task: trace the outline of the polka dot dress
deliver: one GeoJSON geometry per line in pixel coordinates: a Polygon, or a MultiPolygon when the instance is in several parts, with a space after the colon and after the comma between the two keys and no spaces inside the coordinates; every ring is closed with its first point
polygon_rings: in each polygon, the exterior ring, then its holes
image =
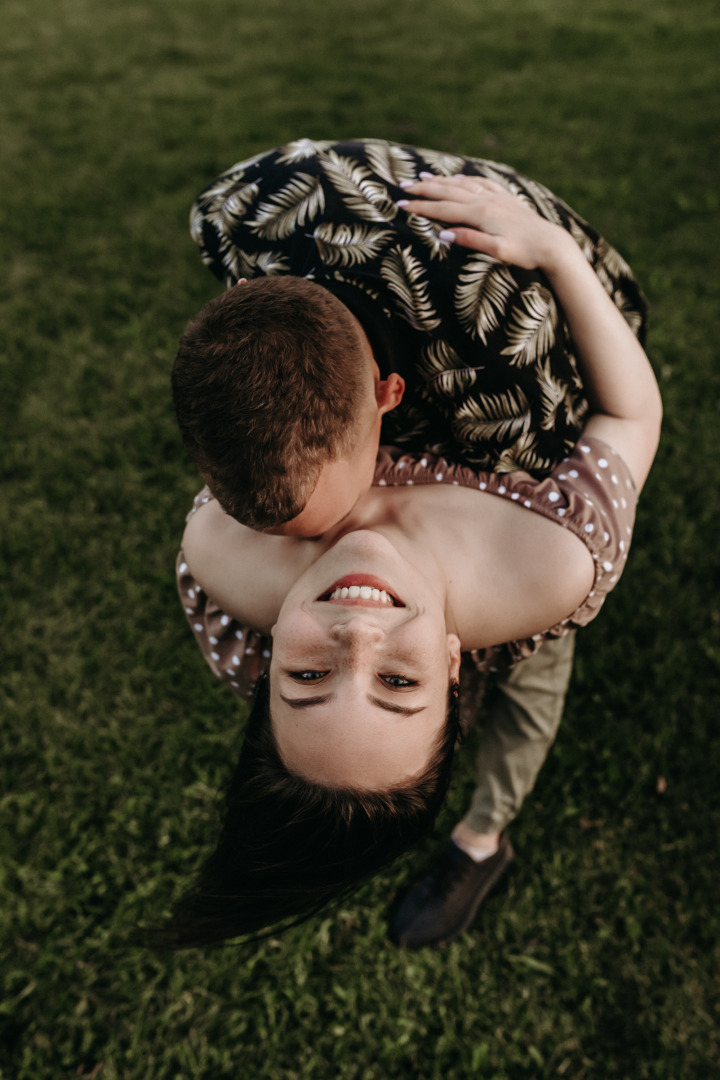
{"type": "MultiPolygon", "coordinates": [[[[442,483],[479,490],[517,503],[528,511],[539,514],[574,533],[586,545],[594,561],[595,575],[592,588],[581,605],[568,618],[531,638],[505,643],[489,649],[474,650],[469,654],[480,671],[501,670],[534,653],[544,640],[561,636],[592,621],[621,576],[630,548],[637,498],[631,474],[620,456],[608,445],[594,438],[581,438],[573,452],[547,477],[539,481],[522,471],[504,474],[478,473],[428,453],[422,456],[403,454],[394,450],[381,449],[374,481],[380,487],[423,485],[442,483]]],[[[212,672],[241,696],[250,697],[259,674],[269,666],[271,639],[236,623],[202,592],[190,573],[181,550],[177,562],[177,583],[186,616],[212,672]]],[[[192,512],[212,497],[206,488],[197,496],[192,512]]]]}
{"type": "MultiPolygon", "coordinates": [[[[238,695],[248,700],[252,698],[257,678],[269,668],[272,638],[243,626],[222,610],[203,590],[192,576],[181,550],[176,561],[176,578],[180,597],[187,619],[205,659],[215,675],[238,695]]],[[[199,507],[214,498],[205,487],[196,497],[188,519],[199,507]]]]}
{"type": "Polygon", "coordinates": [[[536,480],[522,470],[507,474],[478,473],[427,454],[420,458],[383,449],[376,471],[375,483],[380,486],[402,486],[442,482],[476,489],[514,502],[531,512],[538,513],[578,536],[590,551],[596,568],[593,587],[581,605],[568,617],[534,637],[506,643],[489,649],[473,650],[470,654],[481,671],[502,670],[531,655],[547,639],[560,637],[569,631],[586,625],[594,619],[622,574],[631,543],[637,496],[631,474],[621,457],[608,445],[594,438],[581,438],[573,451],[547,478],[536,480]]]}

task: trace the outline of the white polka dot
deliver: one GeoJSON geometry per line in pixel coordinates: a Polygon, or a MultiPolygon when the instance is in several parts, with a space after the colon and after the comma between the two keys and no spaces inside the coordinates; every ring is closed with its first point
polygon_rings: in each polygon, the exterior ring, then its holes
{"type": "Polygon", "coordinates": [[[204,504],[205,504],[209,501],[209,497],[207,496],[206,496],[201,499],[201,503],[204,504]]]}
{"type": "Polygon", "coordinates": [[[563,473],[564,474],[559,474],[558,479],[562,481],[568,480],[567,479],[567,475],[563,473]]]}
{"type": "Polygon", "coordinates": [[[595,596],[595,590],[593,590],[589,592],[588,597],[592,598],[593,597],[595,596]]]}
{"type": "Polygon", "coordinates": [[[262,656],[266,658],[270,658],[271,654],[270,650],[263,650],[262,656]]]}
{"type": "Polygon", "coordinates": [[[236,655],[235,654],[232,658],[231,662],[234,666],[238,666],[242,663],[241,662],[240,658],[236,655]]]}
{"type": "Polygon", "coordinates": [[[233,676],[237,673],[234,670],[229,668],[230,669],[226,669],[225,673],[229,676],[233,676]]]}
{"type": "Polygon", "coordinates": [[[226,626],[230,623],[230,617],[227,615],[222,615],[221,620],[220,619],[221,625],[226,626]]]}
{"type": "Polygon", "coordinates": [[[454,480],[453,482],[453,486],[459,486],[459,482],[458,480],[454,480]]]}
{"type": "Polygon", "coordinates": [[[619,502],[618,504],[617,500],[613,499],[612,502],[615,509],[618,509],[619,507],[619,502]]]}
{"type": "Polygon", "coordinates": [[[182,574],[186,572],[188,568],[186,562],[182,562],[178,568],[178,572],[182,574]]]}
{"type": "Polygon", "coordinates": [[[251,647],[247,647],[245,651],[246,656],[247,655],[251,655],[254,651],[255,650],[251,647]]]}
{"type": "Polygon", "coordinates": [[[195,597],[195,591],[192,589],[188,589],[187,594],[190,599],[194,599],[195,597]]]}
{"type": "Polygon", "coordinates": [[[604,539],[607,544],[610,540],[610,535],[608,532],[604,532],[604,539]]]}
{"type": "Polygon", "coordinates": [[[592,523],[587,523],[584,527],[584,531],[588,533],[590,533],[594,531],[594,524],[592,523]]]}
{"type": "Polygon", "coordinates": [[[378,486],[386,486],[386,480],[381,478],[378,482],[378,486]]]}
{"type": "Polygon", "coordinates": [[[514,492],[513,494],[512,492],[511,499],[514,500],[518,500],[520,496],[518,492],[514,492]]]}
{"type": "Polygon", "coordinates": [[[632,534],[632,530],[630,526],[626,526],[626,531],[628,535],[630,535],[632,534]]]}
{"type": "Polygon", "coordinates": [[[203,630],[203,624],[201,623],[195,623],[194,626],[195,631],[200,632],[203,630]]]}
{"type": "Polygon", "coordinates": [[[398,469],[402,469],[406,467],[406,462],[402,460],[398,462],[397,467],[398,469]]]}
{"type": "Polygon", "coordinates": [[[566,509],[561,507],[562,508],[557,508],[556,513],[560,516],[564,516],[566,512],[566,509]]]}
{"type": "Polygon", "coordinates": [[[573,469],[569,471],[569,476],[573,478],[577,478],[579,475],[578,471],[573,469]]]}
{"type": "Polygon", "coordinates": [[[589,453],[591,448],[587,445],[583,444],[580,445],[580,450],[584,453],[589,453]]]}
{"type": "Polygon", "coordinates": [[[618,484],[618,480],[617,476],[613,474],[612,476],[611,474],[611,480],[613,484],[618,484]]]}
{"type": "Polygon", "coordinates": [[[612,571],[613,567],[613,563],[609,561],[604,561],[602,565],[603,565],[603,569],[608,573],[612,571]]]}
{"type": "Polygon", "coordinates": [[[218,642],[218,638],[215,636],[210,636],[209,638],[209,642],[215,646],[218,642]]]}
{"type": "Polygon", "coordinates": [[[242,640],[245,633],[241,630],[236,630],[235,632],[235,636],[238,640],[242,640]]]}
{"type": "Polygon", "coordinates": [[[504,494],[507,490],[505,486],[503,485],[502,485],[498,487],[498,493],[500,494],[504,494]]]}
{"type": "Polygon", "coordinates": [[[409,486],[413,486],[414,482],[412,479],[408,479],[405,483],[409,486]]]}
{"type": "Polygon", "coordinates": [[[437,481],[442,481],[443,477],[444,476],[440,473],[439,473],[435,475],[436,482],[437,481]]]}
{"type": "Polygon", "coordinates": [[[625,499],[626,498],[621,498],[621,505],[623,509],[627,508],[627,503],[625,499]]]}
{"type": "Polygon", "coordinates": [[[479,489],[482,490],[486,490],[487,486],[486,481],[485,483],[484,481],[479,483],[479,489]]]}
{"type": "Polygon", "coordinates": [[[619,540],[619,548],[621,551],[625,551],[625,542],[621,540],[620,542],[619,540]]]}
{"type": "Polygon", "coordinates": [[[618,575],[613,575],[609,580],[611,584],[614,584],[618,579],[618,575]]]}
{"type": "Polygon", "coordinates": [[[603,481],[603,477],[598,473],[595,474],[596,479],[597,479],[602,482],[603,481]]]}
{"type": "Polygon", "coordinates": [[[195,610],[194,608],[190,607],[185,607],[185,612],[188,614],[194,614],[195,610]]]}
{"type": "Polygon", "coordinates": [[[420,463],[421,467],[427,467],[428,462],[426,458],[421,458],[420,463]]]}
{"type": "Polygon", "coordinates": [[[552,491],[548,494],[548,498],[552,503],[559,501],[560,497],[560,493],[552,491]]]}
{"type": "Polygon", "coordinates": [[[217,652],[213,651],[212,653],[211,651],[211,658],[215,661],[219,661],[220,657],[220,656],[217,652]]]}
{"type": "Polygon", "coordinates": [[[598,466],[603,469],[608,467],[608,463],[606,459],[601,457],[598,461],[598,466]]]}
{"type": "Polygon", "coordinates": [[[527,500],[525,500],[523,504],[526,508],[532,508],[532,504],[531,501],[527,500]]]}
{"type": "Polygon", "coordinates": [[[230,685],[234,688],[238,688],[239,686],[238,682],[234,681],[231,681],[230,685]]]}

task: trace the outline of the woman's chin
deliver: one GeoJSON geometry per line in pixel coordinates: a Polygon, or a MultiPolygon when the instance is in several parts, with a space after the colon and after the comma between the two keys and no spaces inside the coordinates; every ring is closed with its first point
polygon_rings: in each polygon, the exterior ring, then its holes
{"type": "Polygon", "coordinates": [[[376,531],[359,529],[347,533],[338,539],[330,550],[337,555],[351,554],[360,557],[365,556],[369,558],[382,557],[390,557],[399,558],[398,553],[394,545],[382,534],[376,531]]]}

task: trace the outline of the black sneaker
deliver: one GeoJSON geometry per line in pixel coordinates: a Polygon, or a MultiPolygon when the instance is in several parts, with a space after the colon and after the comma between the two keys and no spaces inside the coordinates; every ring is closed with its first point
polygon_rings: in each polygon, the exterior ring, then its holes
{"type": "Polygon", "coordinates": [[[507,835],[502,833],[497,853],[477,863],[451,840],[429,871],[408,893],[393,916],[390,925],[390,938],[398,945],[409,949],[450,941],[458,936],[471,925],[483,900],[506,872],[516,856],[507,835]]]}

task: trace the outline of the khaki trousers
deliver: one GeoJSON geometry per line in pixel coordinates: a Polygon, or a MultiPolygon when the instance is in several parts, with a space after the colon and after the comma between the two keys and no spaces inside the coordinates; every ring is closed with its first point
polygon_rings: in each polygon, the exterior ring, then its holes
{"type": "MultiPolygon", "coordinates": [[[[492,833],[502,830],[516,817],[525,798],[532,789],[557,733],[571,673],[575,633],[571,632],[561,638],[546,641],[536,653],[500,676],[483,709],[477,764],[477,785],[464,822],[477,833],[492,833]]],[[[480,699],[476,688],[471,694],[474,706],[480,699]]]]}

